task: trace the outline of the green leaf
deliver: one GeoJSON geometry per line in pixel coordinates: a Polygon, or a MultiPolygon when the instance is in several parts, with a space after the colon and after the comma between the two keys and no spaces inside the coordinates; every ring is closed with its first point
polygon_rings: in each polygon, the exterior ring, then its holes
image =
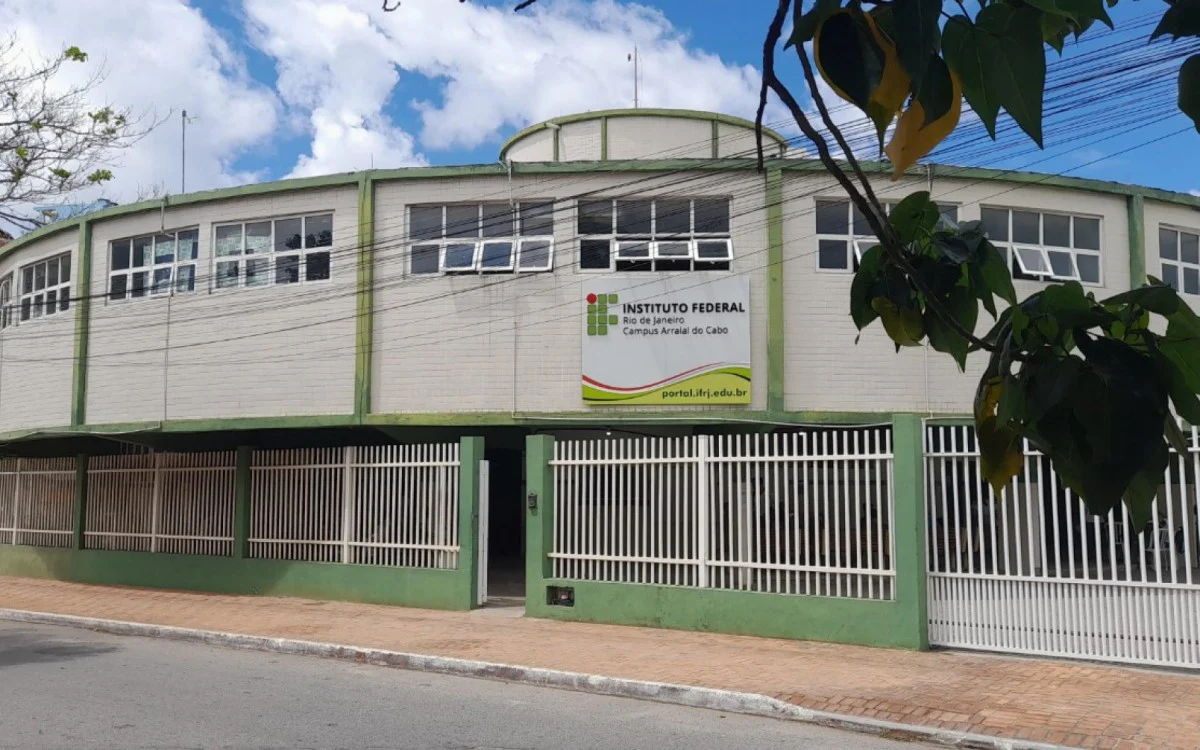
{"type": "Polygon", "coordinates": [[[1043,13],[1040,20],[1040,25],[1044,41],[1057,51],[1061,55],[1066,37],[1070,34],[1074,27],[1070,21],[1062,16],[1049,13],[1043,13]]]}
{"type": "Polygon", "coordinates": [[[812,40],[820,23],[831,14],[840,8],[840,0],[817,0],[807,13],[800,13],[802,1],[797,0],[794,5],[794,20],[793,31],[784,48],[786,49],[794,45],[802,45],[812,40]]]}
{"type": "Polygon", "coordinates": [[[851,316],[858,330],[862,330],[877,318],[878,314],[872,304],[875,286],[881,277],[883,250],[882,246],[876,245],[867,250],[863,255],[851,286],[851,316]]]}
{"type": "Polygon", "coordinates": [[[1178,83],[1178,105],[1180,110],[1192,119],[1197,131],[1200,132],[1200,54],[1194,54],[1181,65],[1178,83]]]}
{"type": "Polygon", "coordinates": [[[72,46],[63,51],[63,58],[72,61],[79,62],[83,62],[87,60],[88,55],[76,46],[72,46]]]}
{"type": "Polygon", "coordinates": [[[954,89],[949,70],[944,60],[940,56],[933,54],[926,69],[919,88],[916,93],[916,98],[925,113],[925,119],[922,127],[941,118],[947,114],[953,105],[954,89]]]}
{"type": "Polygon", "coordinates": [[[921,313],[917,308],[909,306],[900,307],[893,301],[885,297],[876,297],[872,302],[872,306],[879,315],[886,331],[898,348],[902,346],[919,346],[925,333],[921,313]]]}
{"type": "Polygon", "coordinates": [[[67,170],[62,168],[55,168],[50,170],[52,174],[64,180],[70,177],[71,173],[67,170]]]}
{"type": "Polygon", "coordinates": [[[942,7],[942,0],[893,0],[893,12],[897,55],[901,64],[911,81],[914,91],[919,90],[924,84],[924,78],[940,43],[939,18],[942,7]]]}
{"type": "Polygon", "coordinates": [[[1012,305],[1017,305],[1017,300],[1010,269],[1003,256],[986,238],[980,245],[979,249],[982,276],[984,281],[991,293],[1012,305]]]}
{"type": "Polygon", "coordinates": [[[818,66],[830,84],[840,91],[863,111],[867,112],[871,96],[879,86],[885,62],[883,50],[877,45],[859,10],[855,13],[843,11],[830,14],[820,26],[816,48],[818,66]]]}
{"type": "Polygon", "coordinates": [[[22,146],[15,149],[15,153],[17,157],[23,160],[27,160],[29,157],[29,152],[28,148],[22,146]]]}
{"type": "Polygon", "coordinates": [[[1067,18],[1080,25],[1087,24],[1099,20],[1111,29],[1115,27],[1104,6],[1104,0],[1025,0],[1025,4],[1041,10],[1048,14],[1052,14],[1067,18]]]}
{"type": "Polygon", "coordinates": [[[936,204],[931,201],[929,191],[918,191],[907,196],[891,210],[888,217],[900,240],[905,244],[910,243],[923,236],[923,232],[931,232],[936,224],[939,214],[936,204]]]}
{"type": "Polygon", "coordinates": [[[1150,38],[1151,41],[1168,34],[1175,40],[1187,36],[1200,36],[1200,0],[1174,0],[1165,12],[1150,38]]]}
{"type": "MultiPolygon", "coordinates": [[[[924,327],[931,346],[937,351],[950,354],[959,366],[960,371],[964,371],[969,350],[969,341],[927,306],[924,315],[924,327]]],[[[951,317],[967,331],[974,331],[978,316],[977,300],[965,286],[956,286],[951,289],[949,296],[943,300],[943,305],[951,317]]]]}
{"type": "Polygon", "coordinates": [[[991,4],[980,11],[973,25],[965,16],[955,16],[948,20],[943,30],[942,47],[946,62],[959,76],[966,101],[980,117],[994,140],[996,119],[1002,106],[1040,148],[1042,144],[1042,109],[1046,69],[1040,11],[1027,7],[1016,7],[1006,4],[991,4]]]}
{"type": "Polygon", "coordinates": [[[1188,442],[1174,416],[1168,415],[1164,421],[1164,433],[1171,446],[1179,453],[1183,455],[1187,455],[1189,448],[1188,442]]]}

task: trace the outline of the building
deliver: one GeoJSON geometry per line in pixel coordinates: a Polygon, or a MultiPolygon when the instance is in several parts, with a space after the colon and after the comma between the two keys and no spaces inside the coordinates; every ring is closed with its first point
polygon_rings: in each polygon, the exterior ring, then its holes
{"type": "MultiPolygon", "coordinates": [[[[879,326],[856,338],[847,302],[856,250],[868,232],[820,164],[789,153],[784,138],[767,131],[765,170],[758,170],[752,122],[691,111],[620,110],[558,118],[523,130],[503,145],[496,164],[367,171],[195,193],[100,210],[26,234],[0,250],[0,432],[8,457],[0,470],[0,572],[62,576],[78,580],[292,594],[443,607],[475,607],[491,594],[525,594],[530,614],[907,646],[974,645],[1009,631],[985,609],[1010,581],[1034,598],[1049,577],[1098,581],[1145,597],[1180,596],[1199,614],[1195,483],[1180,475],[1164,479],[1164,540],[1173,568],[1136,559],[1122,518],[1092,535],[1076,508],[1036,457],[1012,497],[991,498],[969,477],[973,439],[963,424],[983,360],[961,375],[948,357],[919,348],[896,353],[879,326]],[[986,501],[993,515],[964,516],[986,501]]],[[[922,166],[897,183],[878,183],[886,198],[928,188],[950,219],[981,219],[1011,259],[1020,297],[1055,279],[1075,278],[1102,297],[1160,276],[1200,300],[1200,197],[1090,180],[960,167],[922,166]]],[[[1200,665],[1200,636],[1173,631],[1189,658],[1089,653],[1098,658],[1200,665]]],[[[1013,642],[1007,650],[1066,652],[1013,642]]]]}

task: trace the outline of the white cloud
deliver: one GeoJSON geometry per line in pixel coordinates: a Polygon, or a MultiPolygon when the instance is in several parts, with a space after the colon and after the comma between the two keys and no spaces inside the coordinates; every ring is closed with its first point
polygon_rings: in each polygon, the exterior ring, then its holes
{"type": "Polygon", "coordinates": [[[96,92],[96,104],[110,103],[171,118],[135,147],[119,156],[114,171],[117,178],[102,190],[106,196],[122,201],[132,200],[139,191],[160,185],[173,194],[180,189],[180,109],[197,118],[188,129],[188,191],[250,182],[257,176],[238,171],[232,166],[241,152],[263,143],[275,130],[277,102],[272,92],[248,78],[241,60],[197,10],[179,0],[3,0],[0,4],[0,29],[13,32],[22,45],[43,55],[56,55],[66,46],[77,45],[91,55],[87,65],[67,65],[64,74],[82,78],[103,65],[108,75],[96,92]]]}
{"type": "Polygon", "coordinates": [[[1189,191],[1189,195],[1200,197],[1200,189],[1194,189],[1189,191]]]}
{"type": "MultiPolygon", "coordinates": [[[[289,105],[308,114],[313,135],[312,153],[300,161],[297,171],[338,170],[362,166],[369,149],[378,167],[420,162],[412,140],[391,126],[382,113],[404,77],[414,74],[431,79],[438,91],[437,99],[406,102],[420,114],[420,145],[426,149],[468,148],[499,140],[500,133],[558,115],[607,108],[632,106],[633,70],[627,56],[637,44],[641,69],[640,104],[646,107],[678,107],[712,110],[753,117],[757,101],[759,74],[753,66],[728,64],[718,57],[690,47],[688,38],[658,10],[608,0],[586,3],[575,0],[545,0],[528,11],[513,13],[510,7],[428,0],[404,2],[398,10],[384,14],[374,2],[364,11],[334,0],[244,0],[255,42],[278,62],[280,94],[289,105]],[[357,136],[347,144],[347,131],[357,136]]],[[[777,105],[768,119],[779,119],[777,105]]]]}

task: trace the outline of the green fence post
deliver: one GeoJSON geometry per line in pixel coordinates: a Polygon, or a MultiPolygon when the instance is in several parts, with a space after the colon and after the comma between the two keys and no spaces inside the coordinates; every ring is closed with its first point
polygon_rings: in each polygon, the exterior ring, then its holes
{"type": "Polygon", "coordinates": [[[76,480],[72,534],[73,548],[77,550],[85,549],[85,535],[88,475],[88,454],[79,454],[76,458],[76,480]]]}
{"type": "Polygon", "coordinates": [[[530,435],[526,442],[526,489],[528,496],[536,499],[535,507],[527,507],[526,552],[526,612],[533,615],[547,607],[545,581],[552,576],[549,553],[552,542],[554,503],[554,483],[553,468],[550,463],[554,455],[555,440],[553,436],[541,435],[530,435]]]}
{"type": "Polygon", "coordinates": [[[905,638],[913,648],[924,649],[929,648],[924,488],[923,423],[919,414],[895,414],[893,418],[893,449],[894,545],[895,589],[896,603],[901,610],[911,638],[905,638]]]}
{"type": "Polygon", "coordinates": [[[236,477],[234,531],[234,558],[245,559],[249,558],[250,514],[251,485],[252,481],[251,462],[253,449],[249,446],[238,446],[236,454],[236,477]]]}
{"type": "Polygon", "coordinates": [[[484,439],[480,437],[465,437],[460,439],[459,460],[459,558],[458,569],[461,576],[466,597],[462,604],[463,610],[478,607],[479,547],[480,479],[480,463],[484,455],[484,439]]]}

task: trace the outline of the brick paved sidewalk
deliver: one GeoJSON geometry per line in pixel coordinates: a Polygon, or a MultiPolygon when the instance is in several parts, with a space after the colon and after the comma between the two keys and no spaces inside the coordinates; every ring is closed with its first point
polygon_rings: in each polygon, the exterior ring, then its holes
{"type": "Polygon", "coordinates": [[[1084,748],[1200,748],[1200,676],[1095,665],[938,652],[926,653],[629,627],[566,623],[523,618],[515,608],[456,613],[282,598],[213,595],[84,585],[0,576],[0,607],[333,643],[765,694],[811,709],[1084,748]]]}

